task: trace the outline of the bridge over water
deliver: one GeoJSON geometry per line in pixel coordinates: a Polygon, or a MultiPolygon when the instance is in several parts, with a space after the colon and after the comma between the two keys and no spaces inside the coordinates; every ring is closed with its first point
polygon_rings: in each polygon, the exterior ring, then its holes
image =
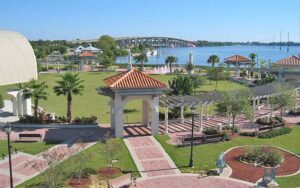
{"type": "MultiPolygon", "coordinates": [[[[195,46],[195,43],[187,40],[170,37],[161,37],[154,36],[150,37],[118,37],[114,38],[118,46],[122,47],[125,46],[136,46],[142,44],[146,44],[155,47],[191,47],[195,46]]],[[[73,43],[92,43],[97,41],[99,39],[91,39],[89,40],[76,40],[70,41],[73,43]]]]}

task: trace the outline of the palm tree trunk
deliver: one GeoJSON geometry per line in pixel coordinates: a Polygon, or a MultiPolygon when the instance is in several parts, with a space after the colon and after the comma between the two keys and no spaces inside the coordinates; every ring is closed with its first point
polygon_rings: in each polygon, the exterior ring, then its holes
{"type": "Polygon", "coordinates": [[[68,93],[67,98],[67,104],[68,102],[67,107],[67,118],[70,123],[72,119],[72,94],[70,93],[68,93]]]}
{"type": "Polygon", "coordinates": [[[172,74],[172,65],[173,64],[169,63],[170,74],[172,74]]]}
{"type": "Polygon", "coordinates": [[[38,109],[38,100],[36,99],[34,99],[34,117],[37,117],[38,115],[38,111],[37,113],[38,109]]]}
{"type": "Polygon", "coordinates": [[[144,71],[144,61],[141,61],[141,71],[144,71]]]}

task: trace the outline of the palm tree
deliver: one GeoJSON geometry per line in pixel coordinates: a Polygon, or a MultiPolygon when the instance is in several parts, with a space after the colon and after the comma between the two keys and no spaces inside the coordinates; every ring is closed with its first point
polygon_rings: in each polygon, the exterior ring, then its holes
{"type": "Polygon", "coordinates": [[[81,83],[84,81],[80,79],[78,74],[64,73],[66,74],[61,75],[61,80],[60,80],[55,83],[59,84],[56,86],[54,86],[54,91],[58,97],[59,96],[62,95],[67,96],[67,117],[69,122],[71,121],[72,117],[72,95],[82,95],[82,91],[84,90],[84,86],[81,83]]]}
{"type": "Polygon", "coordinates": [[[33,99],[34,107],[33,106],[34,113],[34,117],[37,117],[38,115],[38,110],[39,100],[47,100],[47,96],[48,94],[46,91],[46,90],[48,87],[48,85],[46,85],[46,82],[39,82],[33,79],[26,83],[22,89],[23,95],[25,99],[27,98],[31,98],[33,99]]]}
{"type": "Polygon", "coordinates": [[[251,53],[250,52],[249,57],[251,60],[251,68],[252,74],[254,74],[253,71],[254,66],[255,68],[256,62],[257,61],[255,61],[257,57],[257,54],[253,53],[251,53]]]}
{"type": "Polygon", "coordinates": [[[141,70],[144,71],[144,63],[147,62],[148,62],[148,58],[146,54],[144,53],[143,53],[139,55],[134,57],[134,59],[136,63],[141,63],[141,70]]]}
{"type": "Polygon", "coordinates": [[[177,62],[178,60],[178,58],[174,56],[168,56],[165,60],[165,65],[166,63],[169,67],[171,75],[172,73],[172,64],[177,62]]]}
{"type": "Polygon", "coordinates": [[[212,67],[214,67],[215,63],[219,63],[220,58],[216,55],[211,55],[211,57],[210,55],[207,61],[207,62],[212,64],[212,67]]]}

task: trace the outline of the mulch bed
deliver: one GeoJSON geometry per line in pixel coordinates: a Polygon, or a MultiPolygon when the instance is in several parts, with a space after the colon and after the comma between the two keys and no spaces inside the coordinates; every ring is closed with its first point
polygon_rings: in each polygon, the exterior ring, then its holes
{"type": "Polygon", "coordinates": [[[87,177],[83,178],[82,179],[80,184],[78,180],[76,177],[74,177],[69,180],[68,185],[72,187],[73,188],[78,188],[87,187],[91,184],[91,180],[88,178],[87,177]]]}
{"type": "Polygon", "coordinates": [[[119,174],[121,173],[121,169],[116,167],[106,168],[108,167],[104,167],[100,169],[99,172],[100,177],[104,177],[115,176],[113,175],[119,174]]]}
{"type": "MultiPolygon", "coordinates": [[[[233,149],[227,153],[226,153],[225,157],[226,163],[231,167],[232,171],[231,177],[237,179],[244,180],[250,182],[255,183],[264,176],[265,170],[265,168],[257,166],[257,167],[254,166],[249,164],[245,164],[241,162],[240,163],[239,157],[246,152],[244,152],[244,147],[239,147],[234,149],[233,149]]],[[[295,173],[299,170],[300,166],[300,158],[293,154],[277,149],[283,156],[284,160],[277,169],[277,176],[288,175],[295,173]]]]}

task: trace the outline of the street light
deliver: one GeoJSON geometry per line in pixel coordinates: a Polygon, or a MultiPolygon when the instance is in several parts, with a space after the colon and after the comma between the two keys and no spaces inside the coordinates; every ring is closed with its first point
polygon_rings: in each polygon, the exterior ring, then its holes
{"type": "Polygon", "coordinates": [[[13,181],[12,170],[11,155],[11,149],[10,140],[11,126],[7,123],[4,127],[5,132],[7,135],[8,143],[7,141],[8,145],[8,148],[9,162],[10,178],[10,187],[13,188],[13,181]]]}
{"type": "Polygon", "coordinates": [[[191,108],[192,112],[192,128],[191,143],[190,158],[189,163],[189,167],[194,167],[193,158],[193,153],[194,137],[194,125],[195,113],[196,107],[194,106],[191,108]]]}

